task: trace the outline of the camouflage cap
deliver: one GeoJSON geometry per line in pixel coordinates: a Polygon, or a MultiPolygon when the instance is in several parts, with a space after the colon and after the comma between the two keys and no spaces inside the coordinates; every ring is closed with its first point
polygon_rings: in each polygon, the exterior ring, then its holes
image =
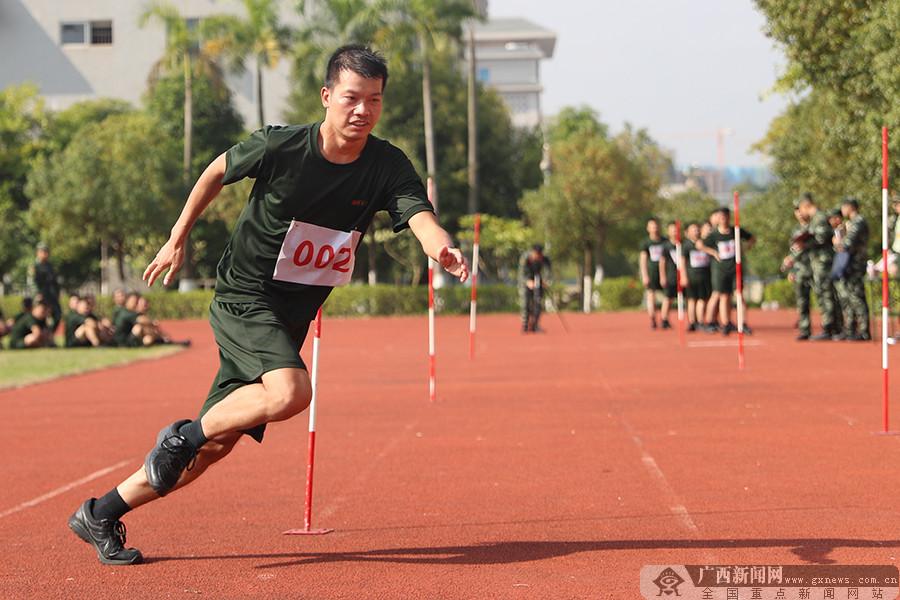
{"type": "Polygon", "coordinates": [[[49,247],[45,242],[41,241],[36,245],[36,249],[38,250],[49,251],[49,247]]]}
{"type": "Polygon", "coordinates": [[[834,207],[828,211],[828,217],[835,217],[842,216],[841,210],[841,206],[839,205],[835,207],[834,207]]]}

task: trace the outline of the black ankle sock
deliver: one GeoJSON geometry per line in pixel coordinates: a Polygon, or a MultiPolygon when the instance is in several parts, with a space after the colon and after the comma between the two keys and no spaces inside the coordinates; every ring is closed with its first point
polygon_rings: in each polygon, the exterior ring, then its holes
{"type": "Polygon", "coordinates": [[[204,445],[208,441],[202,430],[201,421],[197,419],[181,426],[178,431],[184,438],[196,448],[198,449],[204,445]]]}
{"type": "Polygon", "coordinates": [[[132,509],[122,498],[116,488],[114,488],[103,496],[95,501],[92,510],[93,516],[98,519],[107,519],[113,521],[117,521],[128,512],[132,509]]]}

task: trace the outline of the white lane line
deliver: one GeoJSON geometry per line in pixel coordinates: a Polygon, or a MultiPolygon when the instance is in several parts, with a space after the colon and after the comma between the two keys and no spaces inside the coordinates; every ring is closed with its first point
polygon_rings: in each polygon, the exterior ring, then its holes
{"type": "Polygon", "coordinates": [[[104,476],[135,461],[135,459],[129,458],[89,474],[75,481],[71,482],[35,498],[23,502],[16,506],[6,510],[0,513],[0,519],[35,506],[60,495],[68,491],[104,476]]]}
{"type": "MultiPolygon", "coordinates": [[[[686,343],[688,347],[700,348],[727,347],[738,347],[738,340],[730,341],[721,340],[723,341],[710,341],[690,342],[686,343]]],[[[760,346],[764,345],[762,341],[745,340],[744,345],[745,347],[760,346]]]]}
{"type": "Polygon", "coordinates": [[[684,528],[694,534],[698,534],[699,530],[683,503],[671,486],[655,460],[646,449],[643,442],[628,422],[620,414],[620,421],[638,448],[641,453],[641,462],[661,490],[670,511],[684,528]]]}

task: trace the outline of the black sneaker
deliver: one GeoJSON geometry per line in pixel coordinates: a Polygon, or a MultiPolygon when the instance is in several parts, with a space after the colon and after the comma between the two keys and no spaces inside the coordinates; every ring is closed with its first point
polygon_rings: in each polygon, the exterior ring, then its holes
{"type": "Polygon", "coordinates": [[[723,329],[722,331],[723,335],[727,336],[731,333],[737,331],[737,328],[733,323],[729,322],[723,329]]]}
{"type": "Polygon", "coordinates": [[[657,328],[657,323],[655,318],[651,318],[650,322],[650,326],[652,330],[656,330],[657,328]]]}
{"type": "Polygon", "coordinates": [[[664,329],[671,329],[672,327],[668,319],[663,319],[661,322],[661,328],[664,329]]]}
{"type": "Polygon", "coordinates": [[[179,428],[191,420],[180,420],[161,430],[157,438],[157,445],[150,451],[145,459],[144,469],[149,484],[159,496],[165,496],[175,486],[184,470],[192,468],[198,450],[178,432],[179,428]]]}
{"type": "Polygon", "coordinates": [[[812,341],[829,341],[833,340],[833,336],[828,333],[821,333],[823,334],[818,334],[810,337],[809,339],[812,341]]]}
{"type": "Polygon", "coordinates": [[[810,337],[808,333],[800,333],[796,338],[797,341],[805,341],[809,340],[810,337]]]}
{"type": "Polygon", "coordinates": [[[141,563],[143,559],[141,552],[134,548],[126,548],[124,545],[126,541],[126,529],[124,523],[107,519],[96,519],[91,512],[96,499],[92,498],[84,502],[68,521],[69,528],[81,539],[94,547],[101,563],[111,565],[128,565],[141,563]]]}
{"type": "Polygon", "coordinates": [[[693,332],[697,331],[698,327],[698,323],[690,323],[687,329],[688,332],[693,332]]]}
{"type": "Polygon", "coordinates": [[[705,331],[712,334],[717,333],[720,331],[720,326],[716,323],[710,323],[705,326],[705,331]]]}
{"type": "Polygon", "coordinates": [[[743,326],[743,333],[747,335],[753,335],[753,332],[749,325],[745,323],[743,326]]]}

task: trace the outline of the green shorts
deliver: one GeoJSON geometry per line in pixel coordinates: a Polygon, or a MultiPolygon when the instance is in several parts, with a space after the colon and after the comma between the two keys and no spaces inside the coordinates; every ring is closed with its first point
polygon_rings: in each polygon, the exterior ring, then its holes
{"type": "Polygon", "coordinates": [[[685,290],[687,298],[697,300],[706,300],[710,297],[712,292],[711,277],[709,270],[701,271],[689,272],[688,276],[689,282],[685,290]]]}
{"type": "Polygon", "coordinates": [[[736,270],[734,266],[721,266],[720,264],[719,268],[714,270],[712,274],[712,287],[713,291],[725,294],[731,294],[735,291],[736,285],[736,270]]]}
{"type": "Polygon", "coordinates": [[[648,262],[648,269],[649,285],[646,287],[647,291],[657,291],[662,290],[659,273],[659,263],[648,262]]]}
{"type": "MultiPolygon", "coordinates": [[[[298,368],[307,370],[299,352],[308,330],[309,321],[289,322],[278,311],[263,303],[227,303],[213,300],[210,309],[210,322],[219,350],[220,366],[198,418],[202,416],[232,392],[245,385],[260,382],[263,373],[282,368],[298,368]]],[[[243,431],[261,443],[265,429],[265,424],[243,431]]]]}

